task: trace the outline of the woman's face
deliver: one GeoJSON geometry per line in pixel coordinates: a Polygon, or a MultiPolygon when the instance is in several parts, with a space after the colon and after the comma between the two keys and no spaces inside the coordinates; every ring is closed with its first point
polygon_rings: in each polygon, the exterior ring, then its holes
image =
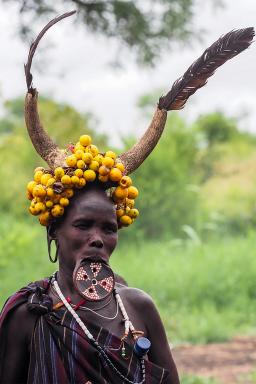
{"type": "Polygon", "coordinates": [[[94,188],[84,191],[72,199],[62,223],[59,224],[56,230],[56,236],[58,244],[58,253],[60,266],[71,272],[75,269],[76,264],[86,259],[92,259],[100,261],[104,261],[108,263],[110,256],[115,248],[118,236],[118,229],[116,215],[114,206],[103,190],[94,188]]]}

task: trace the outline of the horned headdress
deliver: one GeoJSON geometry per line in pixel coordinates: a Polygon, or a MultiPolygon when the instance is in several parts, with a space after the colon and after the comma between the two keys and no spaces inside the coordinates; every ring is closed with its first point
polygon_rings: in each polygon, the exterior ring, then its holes
{"type": "Polygon", "coordinates": [[[76,13],[72,11],[64,14],[50,21],[39,34],[30,47],[27,63],[25,65],[25,73],[28,92],[25,99],[25,119],[29,135],[36,150],[49,166],[49,170],[41,169],[36,169],[34,180],[28,184],[28,196],[31,201],[30,212],[39,216],[40,223],[47,226],[53,218],[63,215],[64,208],[68,203],[68,199],[72,197],[74,188],[83,188],[87,182],[97,181],[115,184],[116,188],[112,192],[112,196],[116,205],[118,221],[121,226],[131,224],[138,215],[138,211],[134,207],[134,200],[138,193],[137,189],[131,185],[132,181],[128,175],[138,168],[149,155],[157,144],[165,127],[168,111],[182,109],[189,97],[206,84],[209,77],[213,75],[217,68],[249,47],[255,34],[253,27],[232,31],[221,37],[208,48],[204,52],[188,69],[183,75],[175,81],[170,91],[160,98],[151,122],[145,133],[132,148],[122,154],[117,159],[113,152],[109,151],[104,154],[100,154],[91,143],[91,139],[86,135],[82,136],[72,150],[72,154],[68,155],[55,144],[44,129],[39,117],[37,105],[38,101],[38,92],[32,85],[33,78],[30,71],[34,54],[41,39],[49,28],[61,20],[76,13]]]}

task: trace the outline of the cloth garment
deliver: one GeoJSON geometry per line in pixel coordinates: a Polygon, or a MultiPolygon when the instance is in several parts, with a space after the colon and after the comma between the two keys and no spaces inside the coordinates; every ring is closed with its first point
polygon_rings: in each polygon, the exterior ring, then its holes
{"type": "MultiPolygon", "coordinates": [[[[47,279],[29,285],[11,296],[5,305],[0,315],[0,373],[1,371],[1,364],[4,360],[5,341],[5,328],[14,309],[26,302],[29,309],[37,312],[38,316],[32,338],[29,370],[27,384],[95,384],[122,383],[122,379],[108,366],[95,347],[89,340],[69,312],[64,307],[54,312],[51,308],[47,291],[51,280],[47,279]]],[[[126,343],[126,358],[121,358],[121,340],[104,329],[99,327],[95,324],[85,324],[97,341],[103,347],[118,370],[131,381],[140,382],[141,378],[140,362],[130,346],[126,343]]],[[[168,382],[170,376],[168,371],[148,361],[145,361],[146,375],[146,384],[159,384],[168,382]]]]}

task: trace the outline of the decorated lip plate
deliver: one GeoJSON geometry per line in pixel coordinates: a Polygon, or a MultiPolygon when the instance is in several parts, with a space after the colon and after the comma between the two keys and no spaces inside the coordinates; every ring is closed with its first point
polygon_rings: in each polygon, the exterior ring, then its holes
{"type": "Polygon", "coordinates": [[[79,264],[77,268],[75,269],[73,277],[74,285],[77,290],[82,297],[89,301],[99,301],[104,299],[111,294],[114,288],[114,275],[112,270],[107,264],[100,262],[88,261],[84,261],[79,264]]]}

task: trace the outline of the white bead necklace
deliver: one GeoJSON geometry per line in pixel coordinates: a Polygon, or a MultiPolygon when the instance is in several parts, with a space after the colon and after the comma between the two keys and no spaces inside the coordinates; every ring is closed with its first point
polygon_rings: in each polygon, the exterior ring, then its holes
{"type": "MultiPolygon", "coordinates": [[[[105,360],[112,370],[125,382],[131,384],[141,384],[145,383],[145,377],[146,379],[145,370],[145,363],[143,358],[140,359],[141,364],[142,380],[137,383],[126,378],[115,366],[112,362],[107,355],[105,351],[94,338],[86,326],[72,307],[68,302],[61,291],[59,286],[55,278],[53,278],[53,285],[56,291],[63,303],[67,309],[72,315],[85,334],[88,338],[88,339],[92,341],[97,349],[98,349],[99,353],[105,360]]],[[[129,329],[132,333],[135,329],[128,316],[121,298],[119,294],[114,290],[117,302],[119,306],[125,321],[125,336],[123,339],[127,337],[129,333],[129,329]]]]}

